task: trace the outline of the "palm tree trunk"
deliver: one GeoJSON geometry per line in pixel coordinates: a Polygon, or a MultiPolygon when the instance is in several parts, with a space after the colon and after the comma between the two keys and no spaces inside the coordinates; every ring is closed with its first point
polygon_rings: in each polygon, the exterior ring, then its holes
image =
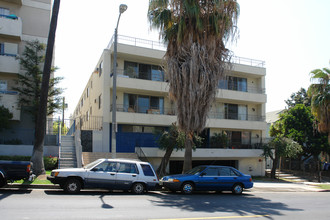
{"type": "Polygon", "coordinates": [[[38,114],[37,120],[35,128],[35,141],[31,161],[33,164],[33,171],[35,175],[39,175],[45,173],[43,158],[43,151],[45,132],[46,125],[47,107],[48,94],[51,69],[56,30],[57,25],[58,11],[59,13],[60,0],[54,0],[52,12],[52,16],[50,26],[47,45],[45,61],[43,73],[40,98],[38,114]]]}
{"type": "Polygon", "coordinates": [[[166,168],[168,164],[169,160],[174,148],[172,147],[168,147],[166,150],[164,157],[162,159],[161,163],[156,172],[159,178],[160,178],[166,175],[166,168]]]}
{"type": "Polygon", "coordinates": [[[185,144],[185,151],[184,160],[183,169],[182,173],[185,173],[191,169],[192,169],[192,148],[193,144],[192,135],[188,134],[186,135],[185,144]]]}

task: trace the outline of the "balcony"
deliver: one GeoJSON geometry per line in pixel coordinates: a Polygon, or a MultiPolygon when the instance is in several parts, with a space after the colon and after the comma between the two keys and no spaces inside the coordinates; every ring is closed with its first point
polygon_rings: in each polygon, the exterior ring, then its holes
{"type": "Polygon", "coordinates": [[[3,53],[1,54],[0,52],[0,73],[11,73],[18,74],[20,70],[20,64],[19,59],[17,59],[15,54],[9,54],[3,53]]]}
{"type": "Polygon", "coordinates": [[[13,115],[12,121],[13,120],[20,120],[20,109],[18,108],[19,96],[18,92],[14,91],[0,91],[0,98],[1,102],[5,108],[7,108],[13,115]]]}
{"type": "Polygon", "coordinates": [[[21,19],[13,15],[0,15],[0,37],[16,40],[21,40],[22,34],[22,23],[21,19]]]}
{"type": "MultiPolygon", "coordinates": [[[[124,105],[117,105],[117,112],[123,112],[140,114],[165,115],[171,116],[175,116],[177,115],[176,110],[175,108],[156,108],[148,106],[140,106],[134,105],[136,106],[124,105]]],[[[220,112],[210,111],[208,115],[209,120],[210,119],[223,119],[227,120],[244,121],[249,121],[264,122],[266,117],[262,116],[253,115],[245,114],[226,114],[222,112],[220,112]]],[[[110,107],[110,111],[112,111],[112,104],[110,107]]]]}
{"type": "Polygon", "coordinates": [[[22,1],[24,0],[3,0],[6,2],[14,3],[15,4],[22,5],[22,1]]]}

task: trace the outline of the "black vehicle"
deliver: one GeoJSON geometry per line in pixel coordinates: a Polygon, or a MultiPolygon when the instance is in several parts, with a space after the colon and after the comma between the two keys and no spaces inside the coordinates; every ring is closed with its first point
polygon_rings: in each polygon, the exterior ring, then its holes
{"type": "Polygon", "coordinates": [[[0,163],[0,187],[2,187],[7,184],[8,181],[12,181],[24,179],[28,179],[30,178],[32,174],[32,170],[31,169],[32,163],[28,161],[5,161],[1,160],[0,163]]]}

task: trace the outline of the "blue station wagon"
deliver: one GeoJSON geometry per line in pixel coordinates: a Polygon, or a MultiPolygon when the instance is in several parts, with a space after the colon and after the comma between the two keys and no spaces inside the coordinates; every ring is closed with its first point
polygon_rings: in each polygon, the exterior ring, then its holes
{"type": "Polygon", "coordinates": [[[165,176],[160,180],[160,185],[165,188],[173,192],[180,191],[184,194],[190,194],[194,191],[231,191],[235,194],[242,194],[243,189],[248,189],[253,187],[252,179],[250,175],[246,175],[235,169],[231,167],[223,166],[208,166],[198,166],[184,174],[179,174],[175,175],[165,176]]]}

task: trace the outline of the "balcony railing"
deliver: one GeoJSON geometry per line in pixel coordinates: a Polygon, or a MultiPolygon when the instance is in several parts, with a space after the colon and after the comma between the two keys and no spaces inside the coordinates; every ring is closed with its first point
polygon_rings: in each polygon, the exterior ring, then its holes
{"type": "Polygon", "coordinates": [[[224,119],[233,120],[250,121],[265,121],[265,117],[264,116],[260,116],[247,114],[227,114],[223,112],[211,111],[210,111],[208,115],[209,118],[214,119],[224,119]]]}
{"type": "Polygon", "coordinates": [[[246,141],[245,143],[241,140],[228,140],[227,142],[223,143],[209,143],[211,144],[207,147],[199,147],[202,148],[223,149],[263,149],[263,145],[267,143],[268,143],[268,139],[264,138],[251,138],[251,139],[246,141]]]}
{"type": "MultiPolygon", "coordinates": [[[[143,114],[164,115],[177,115],[176,113],[176,109],[174,108],[157,108],[148,106],[128,105],[117,105],[117,111],[119,112],[138,113],[143,114]]],[[[226,114],[222,112],[216,112],[210,111],[207,118],[214,119],[237,120],[244,121],[265,121],[265,117],[261,116],[252,115],[244,114],[226,114]]],[[[110,107],[110,111],[112,111],[112,104],[110,107]]]]}
{"type": "MultiPolygon", "coordinates": [[[[168,46],[164,43],[158,41],[154,41],[143,39],[132,37],[122,35],[118,35],[118,43],[140,47],[158,50],[166,51],[168,46]]],[[[240,64],[258,67],[265,67],[265,61],[247,58],[235,56],[231,59],[232,64],[233,63],[240,64]]],[[[113,35],[107,47],[109,50],[114,42],[114,37],[113,35]]]]}
{"type": "MultiPolygon", "coordinates": [[[[120,35],[118,35],[118,43],[129,45],[146,48],[160,50],[166,51],[167,47],[164,43],[160,42],[143,39],[132,37],[120,35]]],[[[107,47],[109,50],[114,42],[114,36],[113,36],[110,41],[107,47]]]]}
{"type": "MultiPolygon", "coordinates": [[[[122,69],[117,69],[117,76],[120,77],[130,78],[141,79],[147,80],[156,81],[164,82],[164,73],[160,71],[156,73],[148,72],[132,72],[122,69]]],[[[112,72],[111,77],[113,73],[114,72],[112,72]]]]}

